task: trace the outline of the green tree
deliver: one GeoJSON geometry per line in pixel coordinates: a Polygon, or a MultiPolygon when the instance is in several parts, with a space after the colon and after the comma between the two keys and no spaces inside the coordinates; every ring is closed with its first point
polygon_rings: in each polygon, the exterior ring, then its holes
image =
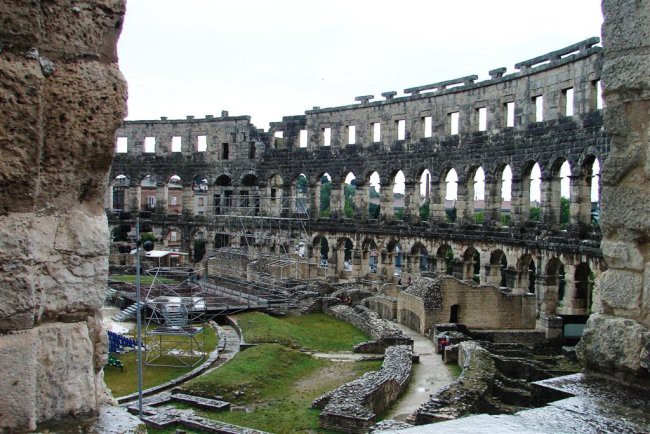
{"type": "Polygon", "coordinates": [[[428,221],[430,217],[430,203],[427,201],[419,208],[420,220],[423,221],[428,221]]]}
{"type": "Polygon", "coordinates": [[[356,192],[356,186],[353,184],[344,184],[344,213],[347,218],[351,218],[354,216],[354,212],[356,208],[354,201],[354,196],[356,192]]]}
{"type": "Polygon", "coordinates": [[[456,222],[457,216],[457,210],[454,206],[454,208],[449,208],[445,210],[446,214],[446,218],[448,222],[456,222]]]}
{"type": "Polygon", "coordinates": [[[560,225],[561,227],[565,227],[569,224],[570,218],[570,202],[569,198],[561,197],[560,210],[560,225]]]}
{"type": "Polygon", "coordinates": [[[306,177],[301,175],[302,176],[299,176],[296,182],[296,192],[299,194],[306,195],[308,190],[308,182],[306,177]]]}
{"type": "Polygon", "coordinates": [[[373,219],[377,219],[379,218],[380,210],[380,204],[370,203],[369,206],[369,218],[373,219]]]}
{"type": "Polygon", "coordinates": [[[540,221],[540,207],[531,207],[530,210],[529,220],[532,221],[540,221]]]}
{"type": "Polygon", "coordinates": [[[480,224],[484,223],[485,217],[484,215],[484,211],[477,211],[476,213],[475,211],[474,217],[475,223],[480,224]]]}
{"type": "Polygon", "coordinates": [[[201,261],[203,258],[205,254],[206,250],[206,240],[202,239],[196,239],[194,242],[193,255],[193,259],[195,263],[201,261]]]}
{"type": "Polygon", "coordinates": [[[396,208],[394,212],[394,216],[396,220],[403,220],[404,216],[404,208],[396,208]]]}

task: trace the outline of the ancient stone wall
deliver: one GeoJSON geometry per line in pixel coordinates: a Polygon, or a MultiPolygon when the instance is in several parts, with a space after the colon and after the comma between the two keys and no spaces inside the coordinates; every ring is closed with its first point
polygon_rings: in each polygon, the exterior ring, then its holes
{"type": "Polygon", "coordinates": [[[360,378],[344,385],[316,399],[311,407],[322,409],[319,418],[319,425],[326,429],[350,433],[365,433],[376,421],[376,417],[388,408],[403,392],[406,388],[410,379],[412,363],[412,349],[408,346],[392,346],[386,349],[384,361],[381,370],[367,373],[360,378]]]}
{"type": "Polygon", "coordinates": [[[77,3],[65,1],[8,1],[0,2],[0,116],[4,120],[0,125],[0,286],[0,432],[35,429],[39,425],[68,416],[96,413],[102,403],[110,399],[102,379],[107,348],[99,311],[103,302],[108,268],[108,234],[102,199],[106,186],[105,176],[113,158],[114,134],[125,114],[126,87],[117,65],[116,44],[121,28],[125,5],[123,0],[99,0],[77,3]]]}
{"type": "Polygon", "coordinates": [[[588,369],[608,373],[614,372],[616,376],[649,387],[650,365],[650,255],[648,241],[650,233],[650,131],[650,0],[629,1],[603,0],[604,19],[603,36],[606,57],[603,72],[604,93],[607,105],[605,112],[605,129],[612,139],[611,155],[603,168],[603,254],[610,267],[597,284],[594,308],[595,312],[590,318],[578,350],[579,359],[588,369]]]}

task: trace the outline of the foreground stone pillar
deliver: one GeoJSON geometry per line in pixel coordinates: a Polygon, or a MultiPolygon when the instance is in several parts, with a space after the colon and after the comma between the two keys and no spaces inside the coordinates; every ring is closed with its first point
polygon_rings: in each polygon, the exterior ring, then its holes
{"type": "Polygon", "coordinates": [[[602,169],[602,204],[603,254],[609,268],[596,283],[593,307],[595,313],[590,317],[577,351],[579,359],[587,369],[613,375],[639,386],[650,387],[650,252],[647,247],[650,236],[650,135],[650,41],[647,36],[650,25],[650,0],[629,1],[623,0],[604,0],[603,5],[604,20],[603,33],[605,56],[602,79],[605,92],[605,128],[612,141],[610,154],[602,169]]]}
{"type": "Polygon", "coordinates": [[[67,416],[95,415],[110,398],[103,381],[103,367],[106,360],[106,338],[101,326],[100,311],[107,285],[109,235],[102,199],[114,149],[114,134],[125,114],[126,87],[117,65],[116,44],[121,28],[125,6],[123,0],[98,0],[74,4],[66,1],[32,2],[0,1],[0,92],[2,99],[0,106],[0,146],[3,150],[0,165],[0,332],[0,432],[31,430],[67,416]]]}

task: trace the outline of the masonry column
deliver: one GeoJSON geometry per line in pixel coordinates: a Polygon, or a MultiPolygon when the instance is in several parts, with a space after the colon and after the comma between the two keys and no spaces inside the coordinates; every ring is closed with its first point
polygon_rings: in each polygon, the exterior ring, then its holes
{"type": "Polygon", "coordinates": [[[446,222],[446,217],[444,203],[444,197],[441,191],[442,185],[439,179],[432,177],[431,184],[431,193],[429,198],[430,210],[430,220],[433,222],[446,222]]]}
{"type": "Polygon", "coordinates": [[[487,225],[492,226],[497,226],[500,224],[501,204],[501,182],[490,178],[486,177],[485,182],[485,192],[484,201],[485,205],[484,214],[484,220],[487,225]]]}
{"type": "Polygon", "coordinates": [[[343,192],[343,184],[337,181],[332,180],[331,185],[330,207],[331,211],[331,219],[338,219],[343,217],[343,199],[344,201],[343,192]]]}
{"type": "MultiPolygon", "coordinates": [[[[61,1],[41,2],[0,2],[2,57],[0,61],[0,115],[1,159],[0,224],[0,432],[57,431],[47,424],[78,415],[95,415],[112,400],[103,380],[103,368],[106,361],[106,335],[101,323],[108,273],[109,234],[103,199],[115,146],[115,133],[126,113],[126,86],[117,64],[116,45],[125,12],[124,1],[97,1],[75,4],[61,1]]],[[[133,433],[135,429],[120,419],[120,432],[133,433]]],[[[62,422],[63,426],[80,425],[79,419],[62,422]]],[[[102,432],[95,426],[87,426],[88,432],[102,432]]]]}
{"type": "Polygon", "coordinates": [[[525,224],[529,219],[529,189],[527,189],[519,175],[513,175],[511,186],[511,220],[513,226],[520,226],[525,224]]]}
{"type": "Polygon", "coordinates": [[[455,205],[456,209],[457,222],[465,224],[470,223],[474,223],[473,207],[470,208],[468,201],[468,192],[467,183],[464,179],[463,181],[459,180],[457,184],[457,200],[455,205]]]}
{"type": "Polygon", "coordinates": [[[382,186],[386,184],[386,187],[382,187],[380,191],[380,219],[389,222],[394,220],[394,215],[393,202],[394,196],[392,186],[388,183],[384,184],[382,181],[382,186]]]}
{"type": "Polygon", "coordinates": [[[310,183],[309,186],[310,210],[310,218],[320,218],[320,183],[310,183]]]}
{"type": "Polygon", "coordinates": [[[559,229],[560,219],[560,181],[560,177],[548,176],[541,179],[541,194],[542,198],[541,209],[541,219],[550,229],[559,229]]]}
{"type": "Polygon", "coordinates": [[[582,174],[575,176],[570,176],[570,223],[573,225],[589,225],[591,221],[590,182],[589,184],[590,179],[586,180],[582,174]]]}
{"type": "Polygon", "coordinates": [[[336,275],[340,278],[344,270],[345,252],[344,244],[335,248],[336,256],[336,275]]]}
{"type": "Polygon", "coordinates": [[[363,181],[357,179],[356,187],[356,191],[354,199],[355,203],[355,217],[357,220],[364,221],[368,219],[369,198],[368,185],[363,181]]]}
{"type": "Polygon", "coordinates": [[[419,187],[419,183],[411,181],[405,181],[404,214],[404,220],[416,223],[420,221],[419,209],[420,197],[419,187]]]}

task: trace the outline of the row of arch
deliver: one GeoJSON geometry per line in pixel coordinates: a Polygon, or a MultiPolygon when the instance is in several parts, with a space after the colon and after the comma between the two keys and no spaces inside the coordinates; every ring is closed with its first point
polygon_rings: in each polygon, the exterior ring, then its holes
{"type": "MultiPolygon", "coordinates": [[[[358,177],[352,170],[333,178],[328,172],[321,172],[314,178],[301,173],[286,180],[278,173],[261,182],[255,173],[246,173],[236,180],[227,174],[220,174],[212,183],[203,175],[193,176],[189,190],[195,194],[211,194],[209,207],[219,207],[217,214],[226,212],[232,202],[228,196],[242,194],[267,197],[272,201],[287,198],[290,202],[286,206],[269,209],[262,208],[260,213],[310,213],[311,217],[348,217],[422,220],[439,219],[454,221],[459,218],[465,221],[481,223],[487,220],[507,223],[506,215],[517,222],[530,221],[543,221],[552,225],[575,223],[592,224],[598,217],[600,161],[593,153],[581,159],[581,165],[571,165],[570,161],[560,158],[556,159],[550,168],[542,168],[538,161],[530,160],[522,167],[514,168],[507,164],[501,164],[489,174],[481,165],[466,168],[461,174],[451,165],[435,176],[427,168],[417,171],[415,178],[409,179],[401,169],[384,176],[374,169],[358,177]],[[563,197],[566,205],[563,211],[563,197]]],[[[170,175],[163,186],[169,190],[181,190],[186,183],[177,175],[170,175]]],[[[152,175],[147,175],[139,182],[139,187],[151,191],[160,186],[160,182],[152,175]]],[[[112,185],[115,191],[130,186],[132,182],[124,175],[117,175],[112,185]]],[[[114,199],[113,209],[119,209],[114,199]]]]}

